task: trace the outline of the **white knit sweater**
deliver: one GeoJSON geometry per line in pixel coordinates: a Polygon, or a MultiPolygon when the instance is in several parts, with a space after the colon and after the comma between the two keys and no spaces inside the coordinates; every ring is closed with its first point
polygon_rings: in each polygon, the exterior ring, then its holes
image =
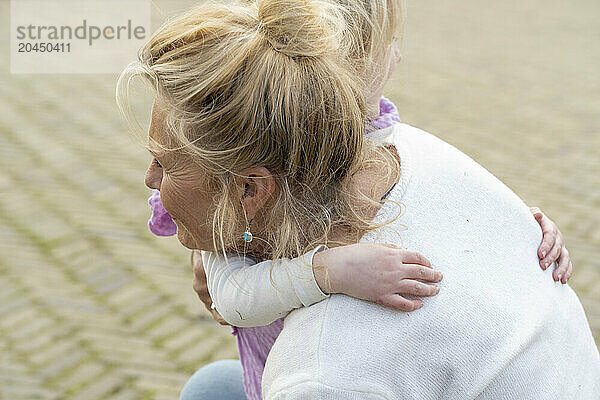
{"type": "MultiPolygon", "coordinates": [[[[405,313],[343,295],[333,295],[311,306],[294,310],[286,317],[284,328],[269,355],[263,377],[263,397],[267,399],[562,399],[592,400],[600,398],[600,357],[579,299],[570,286],[554,282],[550,276],[555,265],[544,271],[539,267],[537,252],[542,236],[539,226],[522,200],[497,178],[458,149],[428,133],[406,124],[398,124],[374,133],[370,138],[396,144],[401,160],[401,179],[388,198],[401,202],[403,215],[391,225],[395,231],[385,228],[365,234],[363,241],[390,242],[425,255],[444,276],[438,296],[424,299],[425,305],[417,311],[405,313]]],[[[387,202],[379,211],[375,220],[382,223],[399,210],[387,202]]]]}

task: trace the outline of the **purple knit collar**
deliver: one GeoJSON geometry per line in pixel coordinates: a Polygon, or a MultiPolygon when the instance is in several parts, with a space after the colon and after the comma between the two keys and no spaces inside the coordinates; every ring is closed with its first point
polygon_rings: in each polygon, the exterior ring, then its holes
{"type": "Polygon", "coordinates": [[[368,122],[368,132],[383,129],[395,124],[402,122],[399,116],[398,110],[394,104],[388,99],[382,96],[379,103],[380,109],[378,119],[368,122]]]}

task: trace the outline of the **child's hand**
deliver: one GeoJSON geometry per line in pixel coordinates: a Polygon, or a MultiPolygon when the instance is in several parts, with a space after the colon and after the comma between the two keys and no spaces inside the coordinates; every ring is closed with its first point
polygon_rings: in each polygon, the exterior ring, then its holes
{"type": "Polygon", "coordinates": [[[555,223],[542,213],[538,207],[529,207],[542,229],[543,235],[542,242],[538,250],[538,255],[540,259],[540,266],[545,271],[552,263],[556,261],[557,267],[553,273],[553,277],[555,281],[561,281],[564,285],[572,275],[573,266],[568,251],[565,246],[565,242],[562,234],[555,223]]]}
{"type": "Polygon", "coordinates": [[[229,325],[213,307],[213,303],[209,293],[206,278],[206,276],[202,262],[201,252],[197,250],[192,250],[191,257],[191,262],[193,269],[194,276],[193,283],[193,288],[196,293],[207,309],[210,312],[214,319],[222,325],[229,325]]]}
{"type": "Polygon", "coordinates": [[[318,284],[325,293],[343,293],[353,297],[375,302],[382,305],[405,311],[414,311],[423,305],[422,299],[407,299],[401,295],[418,296],[433,296],[439,292],[439,288],[435,285],[420,282],[438,282],[442,280],[441,272],[433,270],[429,261],[419,253],[400,249],[393,245],[374,243],[361,242],[356,244],[333,248],[317,252],[313,258],[313,266],[324,266],[328,268],[315,268],[314,273],[318,284]]]}

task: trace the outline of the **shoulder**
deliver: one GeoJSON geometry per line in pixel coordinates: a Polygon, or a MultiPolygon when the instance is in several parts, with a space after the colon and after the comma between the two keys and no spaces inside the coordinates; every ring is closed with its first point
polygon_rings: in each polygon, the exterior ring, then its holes
{"type": "Polygon", "coordinates": [[[421,128],[404,123],[399,123],[394,125],[393,125],[389,136],[390,140],[397,144],[408,146],[413,150],[426,149],[429,151],[433,151],[438,150],[443,151],[450,148],[455,149],[455,147],[449,143],[435,135],[421,128]]]}
{"type": "Polygon", "coordinates": [[[478,162],[454,145],[435,135],[420,128],[404,123],[398,123],[389,127],[387,131],[381,133],[381,140],[389,142],[394,144],[405,153],[410,155],[410,164],[415,165],[416,169],[426,174],[448,170],[459,170],[463,171],[466,168],[483,168],[478,162]]]}
{"type": "Polygon", "coordinates": [[[399,150],[400,154],[417,162],[430,156],[438,159],[442,156],[446,157],[454,155],[460,158],[463,153],[451,144],[428,132],[420,128],[404,123],[400,122],[392,125],[386,128],[375,131],[366,136],[366,139],[376,143],[393,145],[399,150]]]}

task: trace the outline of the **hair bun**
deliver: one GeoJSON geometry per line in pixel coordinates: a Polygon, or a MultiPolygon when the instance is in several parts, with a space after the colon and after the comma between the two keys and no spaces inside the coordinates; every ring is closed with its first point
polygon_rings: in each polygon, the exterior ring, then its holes
{"type": "Polygon", "coordinates": [[[342,44],[346,22],[344,15],[345,9],[339,5],[332,2],[317,0],[260,0],[258,4],[258,28],[265,38],[273,47],[277,51],[292,57],[307,56],[318,56],[326,53],[339,51],[342,44]]]}

